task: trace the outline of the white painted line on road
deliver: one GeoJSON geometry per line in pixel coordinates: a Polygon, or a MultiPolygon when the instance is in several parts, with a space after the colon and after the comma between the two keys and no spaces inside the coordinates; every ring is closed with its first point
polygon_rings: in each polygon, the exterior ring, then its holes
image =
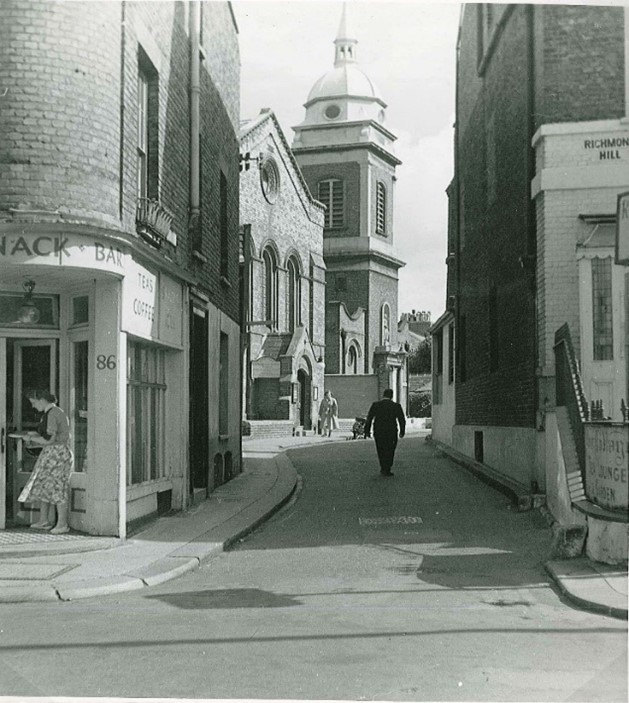
{"type": "Polygon", "coordinates": [[[422,524],[423,522],[422,518],[418,516],[396,516],[394,517],[359,518],[359,524],[362,526],[369,526],[392,525],[401,524],[405,525],[412,524],[422,524]]]}

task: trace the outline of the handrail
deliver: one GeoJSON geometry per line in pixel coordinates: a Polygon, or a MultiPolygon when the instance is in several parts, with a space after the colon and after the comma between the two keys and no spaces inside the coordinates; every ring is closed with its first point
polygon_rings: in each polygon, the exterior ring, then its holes
{"type": "Polygon", "coordinates": [[[556,331],[554,344],[555,364],[556,406],[566,406],[571,427],[573,432],[579,465],[583,475],[585,471],[585,442],[584,423],[589,420],[589,410],[581,379],[578,361],[575,354],[568,324],[564,325],[556,331]]]}

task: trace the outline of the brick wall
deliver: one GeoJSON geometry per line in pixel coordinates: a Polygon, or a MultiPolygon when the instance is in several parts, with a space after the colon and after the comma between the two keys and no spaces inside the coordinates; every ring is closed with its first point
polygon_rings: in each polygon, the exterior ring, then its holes
{"type": "Polygon", "coordinates": [[[0,3],[0,85],[6,89],[0,113],[0,212],[15,209],[45,210],[64,223],[89,223],[135,236],[137,180],[137,93],[138,55],[141,48],[157,73],[159,87],[157,133],[158,156],[157,193],[162,203],[175,214],[171,230],[178,236],[177,248],[165,244],[161,253],[195,275],[215,305],[238,321],[238,103],[239,69],[237,34],[227,3],[204,3],[205,59],[201,67],[202,163],[202,240],[208,264],[193,263],[188,238],[190,168],[189,163],[190,123],[188,14],[183,3],[60,2],[35,0],[0,3]],[[218,186],[221,168],[228,179],[229,285],[221,284],[216,255],[220,229],[218,186]]]}
{"type": "Polygon", "coordinates": [[[536,40],[538,44],[537,61],[538,80],[536,94],[536,126],[546,123],[617,118],[624,116],[624,8],[620,7],[552,4],[536,7],[536,40]]]}
{"type": "Polygon", "coordinates": [[[75,220],[95,220],[101,224],[117,223],[119,214],[120,82],[120,21],[121,5],[117,3],[88,3],[71,3],[34,0],[30,2],[4,2],[0,4],[0,85],[5,93],[0,100],[0,212],[13,208],[58,211],[75,220]]]}
{"type": "MultiPolygon", "coordinates": [[[[466,194],[461,206],[465,230],[464,242],[459,252],[459,313],[466,316],[466,381],[456,385],[456,419],[459,424],[479,424],[525,426],[534,423],[534,290],[519,257],[527,256],[529,235],[528,210],[528,151],[526,45],[525,13],[516,10],[511,15],[485,69],[482,85],[475,80],[476,94],[462,85],[470,70],[468,66],[459,65],[459,105],[467,100],[464,112],[467,121],[459,134],[458,177],[466,194]],[[496,291],[497,338],[499,347],[497,368],[491,368],[489,295],[492,288],[496,291]]],[[[465,33],[470,43],[461,53],[475,51],[475,27],[466,26],[465,33]]],[[[475,23],[475,7],[466,12],[466,24],[475,23]]]]}
{"type": "MultiPolygon", "coordinates": [[[[611,119],[624,114],[624,17],[622,8],[552,5],[511,7],[500,24],[482,64],[478,62],[478,15],[481,5],[465,7],[457,72],[457,179],[461,189],[459,250],[457,255],[459,315],[465,315],[466,338],[458,341],[467,363],[456,387],[456,421],[460,424],[535,426],[535,365],[547,363],[555,326],[567,319],[578,325],[574,253],[579,193],[543,193],[533,209],[529,198],[533,159],[530,143],[534,129],[547,122],[611,119]],[[536,81],[532,90],[534,109],[528,95],[531,77],[536,81]],[[535,328],[535,304],[541,312],[535,328]],[[535,358],[536,334],[539,344],[539,359],[535,358]],[[497,357],[491,354],[492,331],[497,357]],[[548,233],[542,237],[536,233],[541,227],[548,233]],[[494,327],[490,322],[492,307],[494,327]]],[[[550,149],[562,148],[561,138],[551,145],[541,144],[537,154],[538,164],[554,159],[550,149]]],[[[582,148],[574,152],[574,167],[587,166],[587,155],[582,148]]]]}

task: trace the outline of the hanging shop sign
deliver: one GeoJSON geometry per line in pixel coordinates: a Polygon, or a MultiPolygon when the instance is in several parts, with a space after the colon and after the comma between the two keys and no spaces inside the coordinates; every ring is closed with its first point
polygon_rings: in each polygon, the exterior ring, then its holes
{"type": "Polygon", "coordinates": [[[123,284],[122,329],[135,336],[176,347],[181,347],[183,342],[183,293],[181,284],[165,274],[151,271],[131,258],[126,269],[123,284]]]}
{"type": "Polygon", "coordinates": [[[0,264],[60,266],[104,271],[124,276],[126,262],[130,257],[125,249],[107,240],[82,235],[68,234],[1,234],[0,239],[0,264]]]}
{"type": "Polygon", "coordinates": [[[629,266],[629,191],[618,195],[617,204],[617,218],[616,241],[616,263],[620,265],[629,266]]]}

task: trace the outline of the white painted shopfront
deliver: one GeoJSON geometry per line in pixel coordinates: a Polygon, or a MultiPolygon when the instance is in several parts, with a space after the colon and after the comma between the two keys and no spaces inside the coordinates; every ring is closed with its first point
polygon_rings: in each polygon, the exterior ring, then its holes
{"type": "Polygon", "coordinates": [[[36,226],[21,234],[0,231],[0,428],[2,444],[0,455],[0,528],[27,524],[35,520],[34,506],[18,503],[16,498],[30,474],[35,460],[10,433],[14,430],[32,429],[38,420],[24,393],[33,388],[48,388],[57,394],[60,406],[70,417],[75,464],[70,486],[69,505],[70,526],[75,529],[93,534],[126,536],[127,526],[150,515],[185,506],[188,426],[187,340],[187,284],[155,262],[144,261],[124,242],[88,234],[67,234],[60,230],[36,231],[36,226]],[[29,287],[37,314],[23,315],[29,287]]]}

